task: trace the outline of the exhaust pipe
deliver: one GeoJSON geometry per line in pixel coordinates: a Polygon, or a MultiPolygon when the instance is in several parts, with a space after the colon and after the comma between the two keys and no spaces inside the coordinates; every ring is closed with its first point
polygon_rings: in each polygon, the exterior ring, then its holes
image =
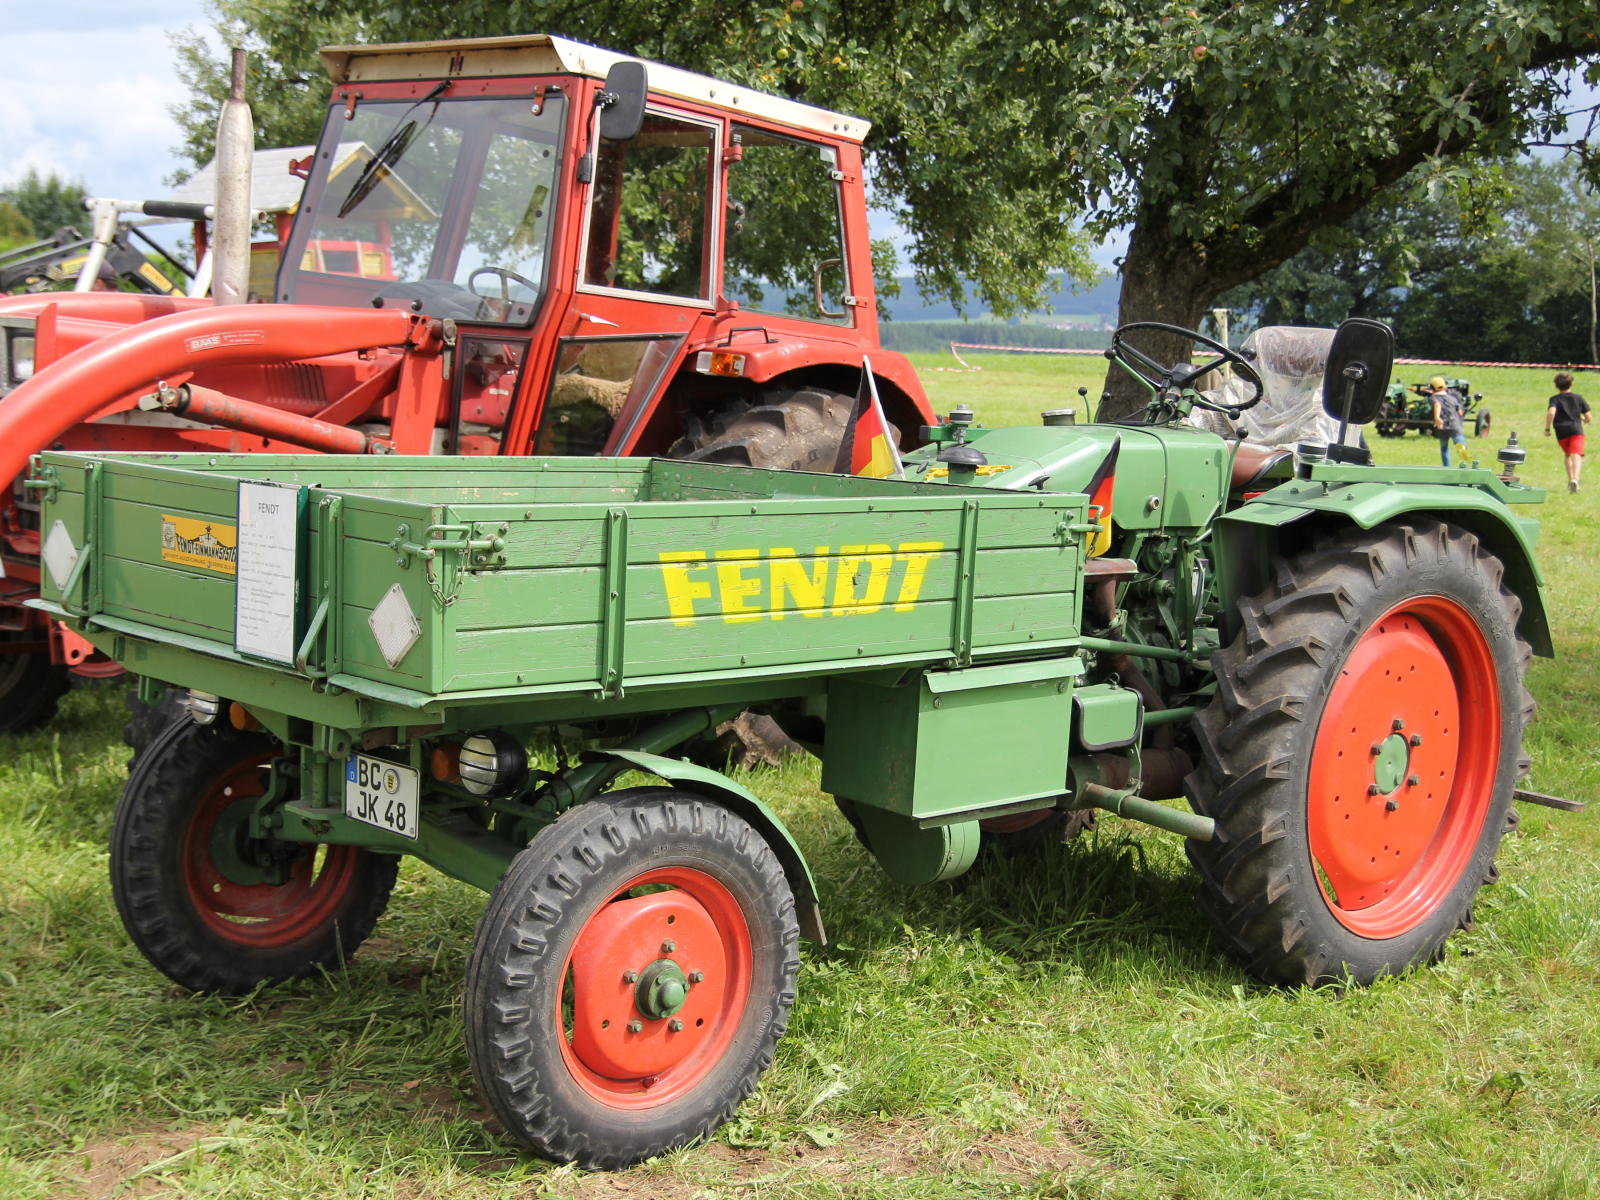
{"type": "Polygon", "coordinates": [[[222,107],[217,128],[215,163],[216,186],[215,217],[211,252],[213,259],[212,294],[216,305],[244,304],[248,298],[250,245],[252,218],[251,199],[254,141],[252,115],[245,97],[247,53],[243,48],[233,48],[230,95],[222,107]]]}

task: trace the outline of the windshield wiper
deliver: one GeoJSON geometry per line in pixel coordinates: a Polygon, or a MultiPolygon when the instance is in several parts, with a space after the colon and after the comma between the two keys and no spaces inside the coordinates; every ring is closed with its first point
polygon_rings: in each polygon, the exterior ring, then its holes
{"type": "MultiPolygon", "coordinates": [[[[417,121],[405,119],[415,108],[436,98],[450,86],[452,80],[445,80],[436,85],[430,92],[407,109],[388,138],[364,167],[340,207],[337,216],[341,220],[362,203],[370,194],[390,173],[390,169],[403,157],[419,130],[417,121]]],[[[438,111],[436,104],[426,123],[420,128],[426,128],[438,111]]]]}

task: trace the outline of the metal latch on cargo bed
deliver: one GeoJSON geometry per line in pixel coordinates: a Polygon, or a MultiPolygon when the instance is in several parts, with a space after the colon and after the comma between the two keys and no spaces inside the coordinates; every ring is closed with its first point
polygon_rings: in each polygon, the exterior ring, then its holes
{"type": "Polygon", "coordinates": [[[396,565],[403,569],[409,568],[411,555],[421,558],[431,592],[442,607],[449,608],[458,598],[465,568],[491,568],[505,565],[505,536],[509,531],[509,523],[486,522],[472,525],[434,524],[425,528],[419,542],[410,541],[410,524],[399,524],[395,538],[388,543],[389,548],[397,552],[396,565]],[[443,550],[468,556],[468,561],[457,568],[451,587],[446,591],[432,565],[443,550]]]}
{"type": "Polygon", "coordinates": [[[399,553],[395,564],[403,569],[409,567],[409,556],[414,555],[426,561],[433,561],[440,550],[471,554],[470,566],[502,565],[504,561],[505,540],[503,535],[509,532],[509,524],[480,523],[472,526],[441,524],[428,526],[423,532],[421,542],[410,542],[410,525],[399,524],[396,538],[387,544],[399,553]],[[457,533],[459,537],[446,537],[457,533]]]}

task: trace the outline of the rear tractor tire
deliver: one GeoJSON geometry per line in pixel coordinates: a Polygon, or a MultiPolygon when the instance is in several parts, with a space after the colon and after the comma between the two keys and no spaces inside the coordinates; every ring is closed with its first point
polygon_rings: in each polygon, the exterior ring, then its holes
{"type": "Polygon", "coordinates": [[[1215,841],[1186,843],[1202,882],[1196,901],[1230,951],[1266,982],[1294,985],[1361,983],[1438,959],[1450,934],[1472,925],[1472,906],[1480,887],[1498,876],[1493,862],[1502,836],[1517,825],[1511,791],[1528,768],[1521,737],[1535,706],[1522,681],[1532,650],[1516,633],[1522,602],[1502,584],[1504,565],[1469,532],[1437,520],[1418,518],[1324,540],[1299,559],[1274,559],[1275,583],[1238,606],[1244,627],[1233,643],[1215,656],[1218,694],[1193,722],[1204,757],[1184,788],[1193,809],[1218,821],[1215,841]]]}
{"type": "MultiPolygon", "coordinates": [[[[0,733],[20,733],[49,722],[55,715],[59,700],[70,689],[70,674],[67,666],[51,663],[49,654],[37,653],[0,655],[0,733]]],[[[31,641],[33,635],[23,635],[31,641]]]]}
{"type": "Polygon", "coordinates": [[[117,806],[110,846],[112,894],[128,934],[147,959],[167,977],[190,990],[231,995],[247,994],[260,984],[308,976],[348,958],[369,935],[387,905],[400,860],[349,846],[318,846],[248,837],[248,816],[277,745],[266,735],[182,721],[170,725],[139,755],[117,806]]]}
{"type": "Polygon", "coordinates": [[[658,787],[621,791],[578,806],[544,829],[516,859],[490,898],[469,958],[463,1002],[467,1048],[475,1078],[496,1117],[517,1140],[543,1156],[593,1169],[617,1169],[710,1136],[752,1092],[786,1029],[800,963],[795,902],[779,861],[759,833],[737,815],[699,795],[658,787]]]}
{"type": "MultiPolygon", "coordinates": [[[[854,403],[853,398],[812,386],[796,389],[773,389],[759,395],[757,404],[751,406],[742,401],[705,422],[692,415],[687,419],[685,434],[668,452],[668,458],[762,468],[829,473],[833,470],[854,403]]],[[[891,437],[899,435],[891,426],[891,437]]]]}

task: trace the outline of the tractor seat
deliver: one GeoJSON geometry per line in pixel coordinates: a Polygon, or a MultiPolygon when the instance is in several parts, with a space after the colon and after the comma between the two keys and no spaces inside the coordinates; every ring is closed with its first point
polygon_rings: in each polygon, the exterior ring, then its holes
{"type": "Polygon", "coordinates": [[[1275,447],[1240,441],[1233,460],[1231,480],[1231,488],[1236,490],[1249,488],[1262,482],[1273,467],[1285,459],[1291,457],[1291,452],[1275,447]]]}

